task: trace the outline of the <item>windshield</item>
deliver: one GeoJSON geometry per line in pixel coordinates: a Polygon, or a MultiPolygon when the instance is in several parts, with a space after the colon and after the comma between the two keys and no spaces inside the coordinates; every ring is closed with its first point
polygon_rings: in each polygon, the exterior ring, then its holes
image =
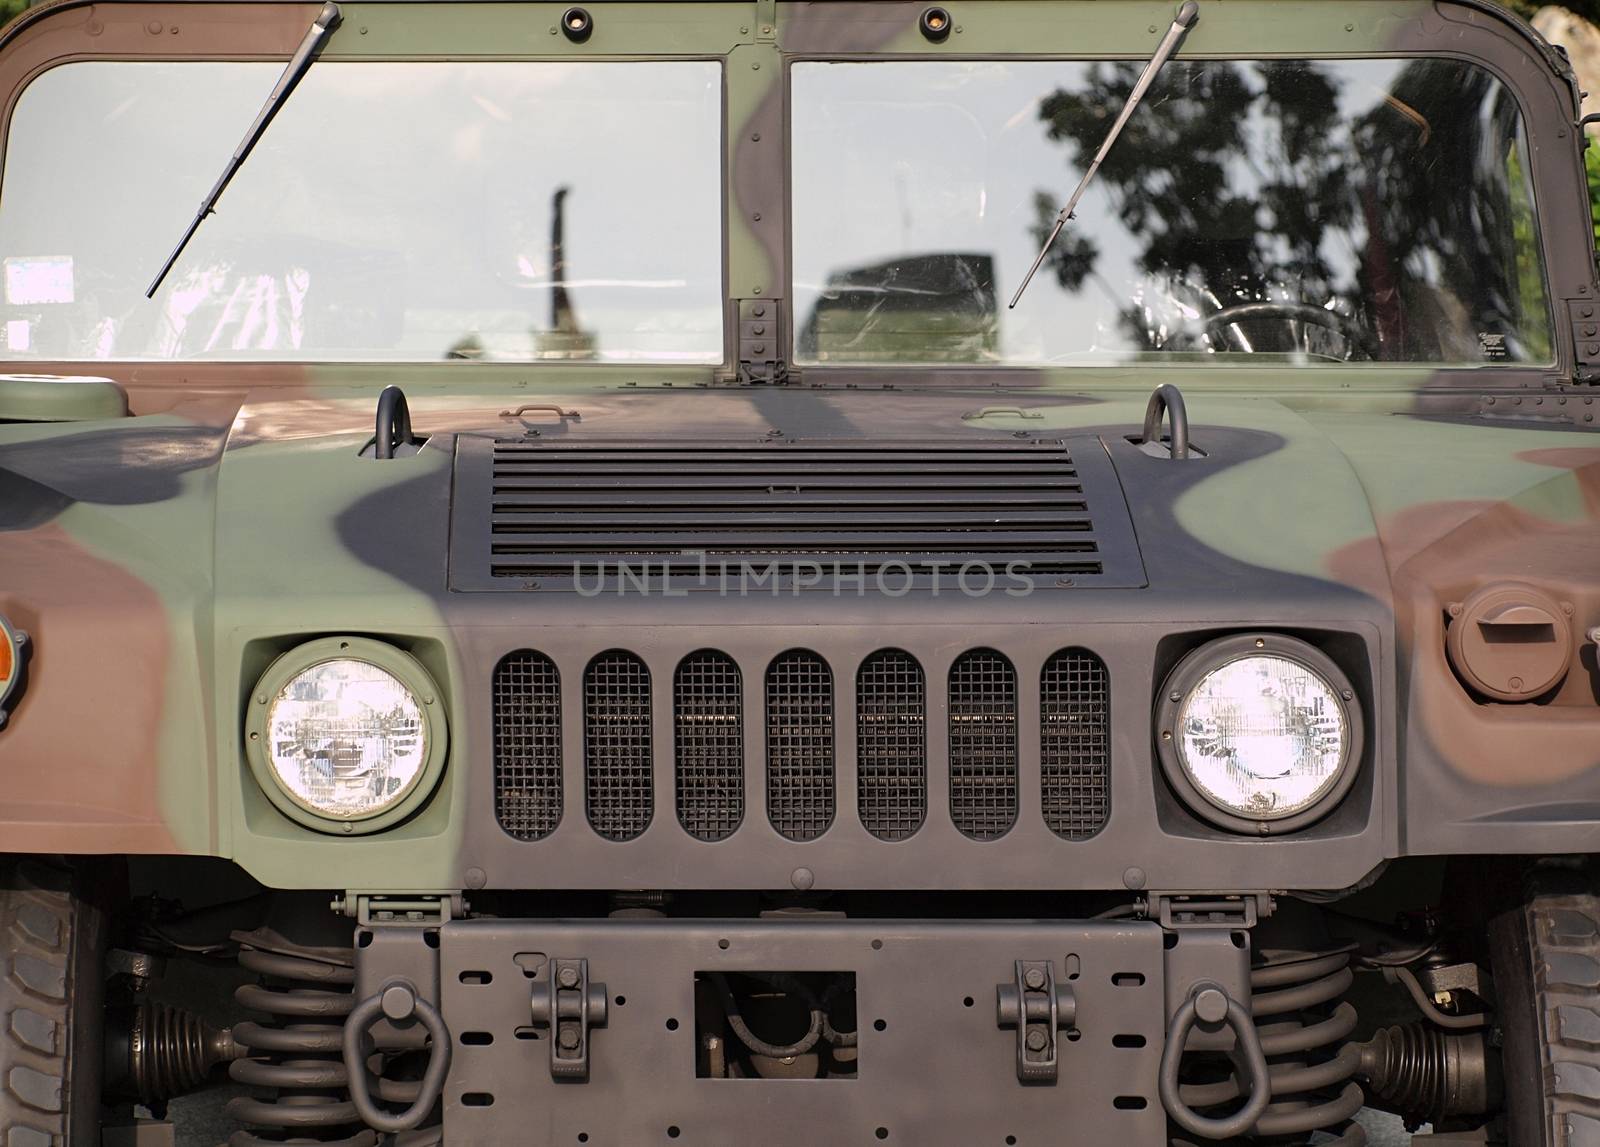
{"type": "Polygon", "coordinates": [[[10,359],[575,360],[713,363],[722,361],[721,71],[717,62],[561,63],[323,63],[312,67],[151,302],[142,293],[282,71],[282,63],[83,62],[52,68],[24,89],[12,118],[0,188],[0,250],[4,264],[3,350],[10,359]]]}
{"type": "Polygon", "coordinates": [[[800,362],[1101,363],[1177,355],[1240,361],[1255,355],[1309,362],[1544,363],[1551,358],[1551,327],[1519,111],[1509,89],[1480,67],[1448,59],[1194,61],[1180,55],[1164,67],[1015,311],[1004,307],[1139,75],[1143,62],[1002,61],[798,63],[792,73],[796,357],[800,362]]]}

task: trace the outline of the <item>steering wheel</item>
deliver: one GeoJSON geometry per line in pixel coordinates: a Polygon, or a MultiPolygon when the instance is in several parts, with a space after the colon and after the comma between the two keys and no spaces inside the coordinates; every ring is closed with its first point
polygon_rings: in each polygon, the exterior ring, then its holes
{"type": "Polygon", "coordinates": [[[1354,351],[1358,351],[1369,360],[1374,358],[1365,333],[1352,318],[1333,310],[1304,303],[1281,301],[1261,301],[1226,307],[1201,318],[1202,326],[1208,330],[1236,323],[1261,319],[1278,319],[1291,322],[1299,321],[1331,330],[1343,337],[1354,351]]]}

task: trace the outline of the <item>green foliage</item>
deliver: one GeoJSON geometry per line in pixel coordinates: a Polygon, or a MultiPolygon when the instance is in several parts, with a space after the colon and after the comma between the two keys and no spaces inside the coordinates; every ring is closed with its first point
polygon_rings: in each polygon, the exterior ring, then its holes
{"type": "Polygon", "coordinates": [[[1584,153],[1584,158],[1587,175],[1592,218],[1595,223],[1597,240],[1600,240],[1600,141],[1591,139],[1584,153]]]}
{"type": "Polygon", "coordinates": [[[0,0],[0,24],[8,22],[28,6],[28,0],[0,0]]]}

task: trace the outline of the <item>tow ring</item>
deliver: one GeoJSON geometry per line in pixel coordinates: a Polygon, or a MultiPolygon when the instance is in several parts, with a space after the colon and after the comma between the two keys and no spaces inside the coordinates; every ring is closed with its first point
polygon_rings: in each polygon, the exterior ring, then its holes
{"type": "Polygon", "coordinates": [[[1252,1018],[1247,1009],[1214,982],[1195,983],[1187,1000],[1178,1008],[1170,1023],[1160,1065],[1159,1094],[1169,1116],[1189,1133],[1206,1139],[1223,1140],[1248,1133],[1265,1112],[1271,1098],[1269,1068],[1252,1018]],[[1187,1037],[1198,1022],[1210,1025],[1225,1023],[1235,1034],[1238,1043],[1235,1061],[1242,1077],[1240,1089],[1250,1096],[1244,1106],[1231,1116],[1216,1118],[1201,1116],[1182,1100],[1179,1085],[1179,1068],[1187,1037]]]}
{"type": "Polygon", "coordinates": [[[452,1044],[448,1030],[438,1009],[420,996],[409,981],[398,979],[389,982],[380,991],[357,1004],[348,1015],[343,1034],[343,1057],[351,1100],[359,1118],[373,1129],[389,1134],[409,1130],[418,1127],[438,1102],[450,1064],[452,1044]],[[391,1114],[376,1106],[369,1089],[366,1050],[363,1045],[370,1027],[381,1018],[397,1022],[413,1017],[419,1018],[431,1038],[429,1058],[414,1102],[401,1113],[391,1114]]]}

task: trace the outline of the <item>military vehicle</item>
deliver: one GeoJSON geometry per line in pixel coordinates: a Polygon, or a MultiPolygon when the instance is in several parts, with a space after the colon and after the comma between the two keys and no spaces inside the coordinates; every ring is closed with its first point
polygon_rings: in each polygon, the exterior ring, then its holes
{"type": "Polygon", "coordinates": [[[538,3],[59,0],[26,11],[0,34],[4,366],[0,418],[0,1144],[468,1144],[1355,1145],[1385,1110],[1430,1144],[1589,1147],[1600,1142],[1600,310],[1579,95],[1569,63],[1517,18],[1481,0],[1136,0],[538,3]]]}

